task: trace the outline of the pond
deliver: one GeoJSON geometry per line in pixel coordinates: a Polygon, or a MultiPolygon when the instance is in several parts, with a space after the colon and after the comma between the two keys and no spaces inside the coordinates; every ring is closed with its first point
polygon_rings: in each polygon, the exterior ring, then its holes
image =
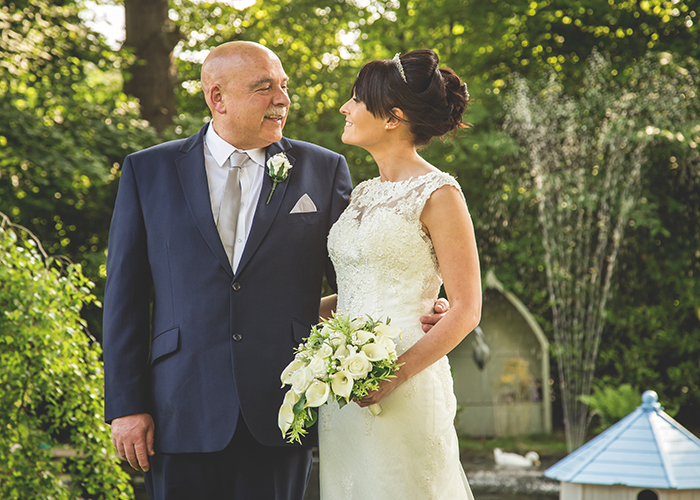
{"type": "MultiPolygon", "coordinates": [[[[559,496],[559,482],[543,477],[542,470],[520,470],[516,471],[500,470],[491,470],[485,466],[473,469],[466,464],[465,470],[471,485],[475,500],[557,500],[559,496]]],[[[318,462],[314,462],[308,487],[304,500],[320,500],[318,485],[318,462]]]]}
{"type": "MultiPolygon", "coordinates": [[[[543,465],[540,470],[510,471],[491,470],[486,464],[479,466],[467,463],[465,469],[474,494],[475,500],[557,500],[559,496],[558,482],[543,477],[540,472],[548,465],[543,465]]],[[[320,500],[318,480],[318,464],[316,456],[304,500],[320,500]]],[[[133,471],[132,481],[135,491],[135,500],[148,500],[144,487],[143,476],[133,471]]]]}

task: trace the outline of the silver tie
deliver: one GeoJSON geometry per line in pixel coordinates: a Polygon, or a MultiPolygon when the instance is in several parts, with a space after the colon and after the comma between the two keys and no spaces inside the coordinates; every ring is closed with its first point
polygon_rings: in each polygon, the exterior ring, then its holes
{"type": "Polygon", "coordinates": [[[229,262],[232,263],[233,253],[237,229],[238,218],[241,198],[241,191],[239,182],[240,168],[248,158],[247,153],[233,152],[229,158],[229,170],[222,198],[217,225],[221,240],[228,257],[229,262]]]}

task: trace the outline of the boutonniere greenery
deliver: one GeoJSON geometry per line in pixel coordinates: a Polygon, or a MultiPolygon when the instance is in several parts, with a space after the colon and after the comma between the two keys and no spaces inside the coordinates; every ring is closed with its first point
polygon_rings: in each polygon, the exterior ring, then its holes
{"type": "Polygon", "coordinates": [[[267,161],[268,173],[273,182],[272,189],[265,204],[269,204],[272,196],[278,183],[283,181],[288,177],[289,171],[292,167],[285,153],[281,152],[273,156],[267,161]]]}

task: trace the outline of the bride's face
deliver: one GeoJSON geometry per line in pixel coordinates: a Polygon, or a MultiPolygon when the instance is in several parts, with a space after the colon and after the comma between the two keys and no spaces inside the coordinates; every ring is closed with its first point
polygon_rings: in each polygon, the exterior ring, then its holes
{"type": "Polygon", "coordinates": [[[346,122],[341,139],[344,143],[358,146],[366,148],[379,142],[384,136],[387,124],[387,119],[378,118],[371,114],[363,103],[354,96],[340,108],[340,112],[346,116],[346,122]]]}

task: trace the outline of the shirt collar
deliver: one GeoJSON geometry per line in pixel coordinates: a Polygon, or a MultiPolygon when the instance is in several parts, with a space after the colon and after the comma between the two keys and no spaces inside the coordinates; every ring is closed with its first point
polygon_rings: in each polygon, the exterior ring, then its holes
{"type": "Polygon", "coordinates": [[[266,148],[257,148],[246,150],[241,150],[235,147],[220,137],[214,129],[213,124],[210,124],[205,135],[205,142],[212,156],[219,167],[222,167],[230,155],[235,151],[240,151],[248,154],[251,159],[261,166],[265,164],[266,148]]]}

